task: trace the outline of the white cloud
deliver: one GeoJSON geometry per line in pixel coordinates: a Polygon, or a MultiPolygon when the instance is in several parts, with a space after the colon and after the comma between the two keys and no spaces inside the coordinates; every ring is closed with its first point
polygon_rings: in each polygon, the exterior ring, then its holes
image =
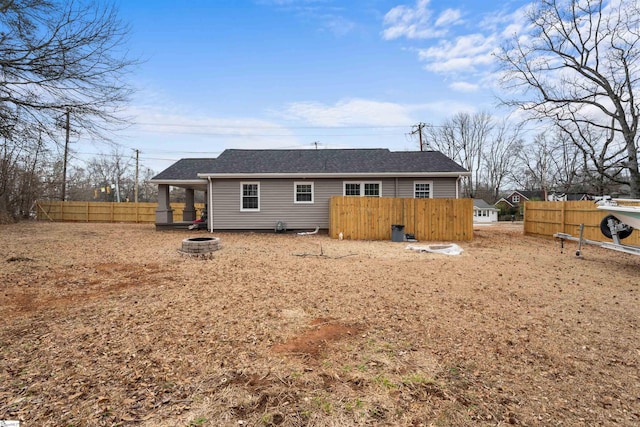
{"type": "Polygon", "coordinates": [[[425,49],[419,50],[419,58],[428,64],[424,67],[431,71],[442,73],[454,73],[475,72],[481,67],[485,67],[492,64],[495,59],[493,55],[499,45],[497,38],[492,35],[487,37],[481,34],[472,34],[465,36],[457,37],[453,42],[446,40],[440,41],[438,45],[425,49]]]}
{"type": "Polygon", "coordinates": [[[460,10],[454,9],[447,9],[441,13],[435,23],[435,26],[438,27],[447,25],[458,24],[461,22],[461,14],[460,10]]]}
{"type": "Polygon", "coordinates": [[[500,6],[493,12],[475,16],[473,20],[465,19],[461,10],[452,8],[444,10],[437,17],[429,0],[416,0],[415,4],[394,7],[385,15],[383,38],[388,40],[404,37],[409,41],[414,40],[416,45],[402,48],[414,50],[417,54],[420,61],[424,63],[424,69],[446,77],[450,82],[449,87],[453,90],[466,93],[488,88],[497,89],[496,68],[496,54],[504,41],[517,34],[523,37],[528,33],[526,13],[531,3],[509,10],[510,3],[500,6]]]}
{"type": "Polygon", "coordinates": [[[464,92],[466,93],[475,92],[479,90],[479,85],[477,84],[462,81],[458,81],[450,84],[449,87],[453,90],[459,92],[464,92]]]}
{"type": "Polygon", "coordinates": [[[435,19],[433,19],[434,12],[429,7],[430,0],[417,0],[415,7],[405,6],[403,5],[392,8],[384,17],[383,23],[385,27],[383,34],[383,38],[389,40],[405,37],[409,39],[418,39],[439,38],[444,36],[449,33],[449,28],[444,26],[457,24],[461,22],[461,14],[459,10],[452,9],[448,9],[443,12],[435,19]]]}
{"type": "Polygon", "coordinates": [[[276,8],[293,14],[299,18],[306,20],[310,20],[316,24],[320,30],[329,32],[338,37],[344,36],[355,30],[358,26],[356,22],[351,20],[344,16],[344,7],[340,1],[334,0],[256,0],[258,4],[276,8]]]}
{"type": "Polygon", "coordinates": [[[187,157],[215,157],[228,148],[295,148],[303,144],[293,130],[267,119],[252,117],[219,117],[195,112],[190,108],[173,104],[162,104],[152,105],[148,103],[144,105],[132,105],[126,113],[133,118],[134,125],[119,134],[121,144],[141,150],[146,166],[156,170],[162,170],[177,159],[187,157]]]}
{"type": "Polygon", "coordinates": [[[298,121],[307,125],[325,127],[354,127],[361,126],[365,127],[404,126],[408,128],[418,122],[428,120],[434,122],[442,118],[448,117],[452,111],[460,111],[473,112],[475,107],[466,103],[448,101],[429,102],[418,104],[403,104],[362,99],[342,99],[331,105],[315,102],[300,102],[290,104],[277,114],[289,121],[298,121]]]}
{"type": "Polygon", "coordinates": [[[353,31],[357,26],[354,22],[345,18],[341,16],[333,15],[325,15],[323,18],[323,25],[325,29],[326,29],[335,35],[340,37],[345,35],[353,31]]]}
{"type": "Polygon", "coordinates": [[[334,105],[328,105],[316,102],[300,102],[289,104],[285,110],[285,116],[289,119],[301,120],[306,123],[316,126],[355,126],[360,125],[399,126],[410,125],[414,121],[410,114],[411,108],[400,104],[359,99],[348,99],[339,101],[334,105]]]}

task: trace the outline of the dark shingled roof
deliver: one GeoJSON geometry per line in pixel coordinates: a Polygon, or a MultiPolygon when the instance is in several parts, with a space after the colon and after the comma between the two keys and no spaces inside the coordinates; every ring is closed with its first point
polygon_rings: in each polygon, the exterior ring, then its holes
{"type": "Polygon", "coordinates": [[[197,174],[297,174],[301,173],[316,174],[365,173],[458,172],[463,173],[467,171],[442,153],[434,151],[392,152],[387,149],[332,149],[310,150],[244,150],[230,149],[225,151],[216,159],[182,159],[152,179],[197,179],[197,174]]]}
{"type": "Polygon", "coordinates": [[[212,170],[214,162],[217,160],[213,158],[187,158],[185,159],[181,159],[157,175],[152,178],[152,180],[197,180],[201,179],[196,175],[204,170],[212,170]]]}

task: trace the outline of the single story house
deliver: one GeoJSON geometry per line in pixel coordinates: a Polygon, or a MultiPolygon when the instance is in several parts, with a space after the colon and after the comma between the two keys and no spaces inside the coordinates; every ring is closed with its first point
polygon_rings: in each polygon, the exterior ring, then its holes
{"type": "Polygon", "coordinates": [[[474,207],[473,220],[474,223],[483,223],[498,222],[498,214],[500,211],[500,209],[496,208],[488,203],[482,199],[474,199],[473,204],[474,207]]]}
{"type": "Polygon", "coordinates": [[[216,158],[204,159],[181,159],[154,177],[150,182],[158,185],[158,206],[156,212],[156,225],[160,226],[173,223],[173,213],[170,203],[170,186],[186,188],[186,204],[182,221],[195,221],[194,191],[204,191],[207,209],[208,230],[273,229],[280,223],[288,229],[329,229],[330,198],[337,195],[363,197],[440,198],[460,198],[460,178],[470,175],[468,171],[440,152],[434,151],[393,152],[387,149],[257,150],[227,149],[216,158]]]}

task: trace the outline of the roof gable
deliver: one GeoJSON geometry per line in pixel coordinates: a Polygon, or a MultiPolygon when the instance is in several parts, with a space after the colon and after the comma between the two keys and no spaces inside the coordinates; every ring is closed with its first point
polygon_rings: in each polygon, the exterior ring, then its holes
{"type": "Polygon", "coordinates": [[[496,206],[491,205],[484,200],[482,199],[473,199],[473,202],[474,208],[481,209],[491,209],[498,210],[494,207],[496,206]]]}
{"type": "Polygon", "coordinates": [[[509,206],[510,207],[514,207],[514,205],[508,200],[504,198],[500,198],[494,205],[494,206],[498,206],[500,204],[505,204],[509,206]]]}
{"type": "Polygon", "coordinates": [[[200,172],[213,169],[213,166],[217,159],[213,158],[186,158],[179,160],[157,175],[152,178],[152,180],[200,180],[197,174],[200,172]]]}

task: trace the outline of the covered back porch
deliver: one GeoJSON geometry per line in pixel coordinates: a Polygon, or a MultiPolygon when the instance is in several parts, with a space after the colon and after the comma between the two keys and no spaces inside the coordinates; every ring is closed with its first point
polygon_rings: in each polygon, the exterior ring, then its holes
{"type": "MultiPolygon", "coordinates": [[[[194,221],[202,219],[205,223],[200,227],[210,229],[209,222],[207,201],[208,194],[205,180],[204,184],[190,185],[184,185],[182,182],[180,185],[158,184],[158,204],[155,213],[155,225],[157,230],[182,229],[187,229],[194,224],[194,221]],[[172,193],[172,188],[184,189],[184,201],[185,205],[180,218],[174,218],[174,210],[171,206],[171,198],[176,196],[175,189],[172,193]],[[204,201],[197,204],[200,207],[196,207],[196,202],[197,198],[204,201]],[[199,197],[198,193],[204,196],[199,197]]],[[[178,196],[183,196],[179,191],[178,196]]]]}

